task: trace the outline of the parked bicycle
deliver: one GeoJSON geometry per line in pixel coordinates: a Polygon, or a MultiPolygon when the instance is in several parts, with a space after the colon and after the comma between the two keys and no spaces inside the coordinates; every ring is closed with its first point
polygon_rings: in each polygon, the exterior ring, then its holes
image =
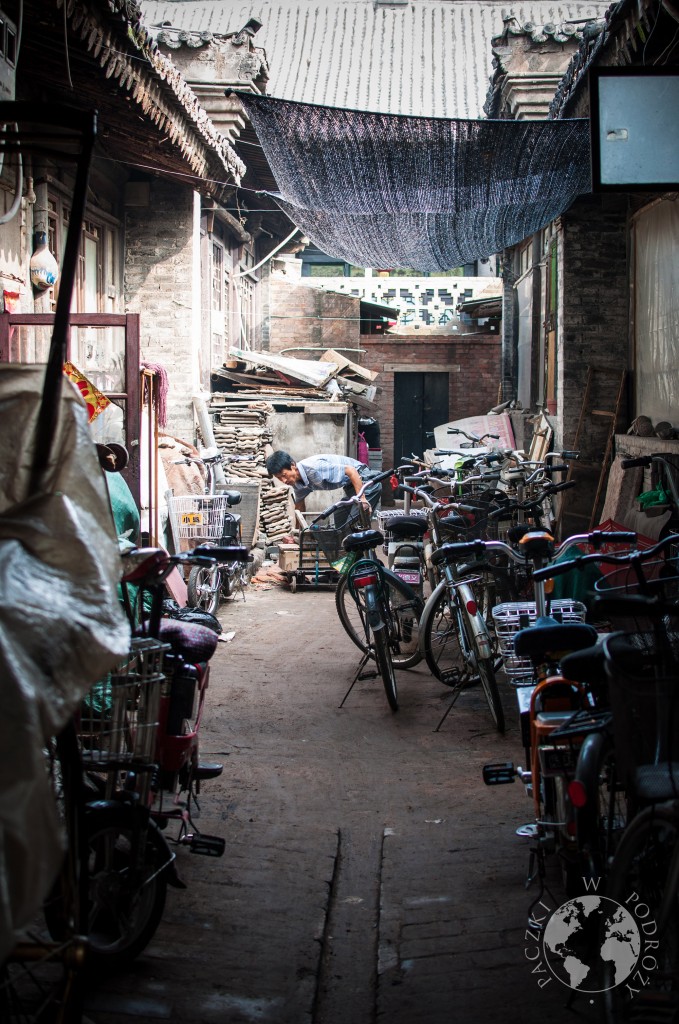
{"type": "MultiPolygon", "coordinates": [[[[316,516],[310,526],[326,522],[340,509],[350,509],[356,513],[354,521],[361,529],[344,537],[343,545],[346,555],[338,565],[340,574],[335,595],[338,616],[347,634],[364,655],[354,680],[343,700],[342,705],[369,661],[376,661],[391,708],[397,710],[398,700],[394,668],[410,668],[422,659],[418,646],[419,619],[424,605],[420,595],[394,571],[383,565],[375,552],[385,542],[382,531],[370,529],[370,509],[361,501],[365,486],[356,495],[335,503],[316,516]]],[[[371,483],[388,478],[393,474],[391,469],[375,478],[371,483]]]]}
{"type": "MultiPolygon", "coordinates": [[[[179,539],[193,545],[204,543],[222,546],[242,546],[241,517],[231,510],[243,500],[239,490],[224,490],[217,494],[216,471],[219,466],[253,461],[249,456],[225,455],[217,448],[203,450],[200,457],[189,455],[173,460],[174,464],[198,465],[205,473],[205,496],[183,495],[170,497],[170,514],[174,521],[176,533],[179,539]]],[[[214,561],[208,565],[195,565],[190,569],[187,581],[187,603],[214,615],[217,611],[222,599],[228,599],[238,592],[244,595],[252,574],[252,560],[248,563],[236,560],[225,562],[214,561]]]]}
{"type": "Polygon", "coordinates": [[[592,671],[605,673],[609,699],[608,710],[597,732],[587,735],[580,751],[576,795],[582,812],[577,836],[603,894],[627,911],[639,929],[639,966],[622,985],[613,964],[600,962],[597,983],[601,996],[606,1024],[630,1024],[634,1021],[671,1019],[676,1016],[679,987],[679,929],[677,915],[679,886],[679,702],[676,691],[679,674],[679,574],[677,570],[678,535],[671,535],[649,548],[629,553],[578,556],[577,569],[585,569],[592,560],[617,568],[603,577],[594,609],[627,628],[609,633],[604,638],[592,671]]]}
{"type": "Polygon", "coordinates": [[[538,879],[544,885],[546,855],[557,852],[567,890],[581,885],[582,863],[577,847],[574,819],[575,810],[568,786],[573,779],[579,750],[590,724],[593,691],[561,671],[561,661],[568,652],[589,648],[597,642],[597,630],[585,623],[586,605],[570,599],[549,600],[544,581],[555,560],[572,548],[585,543],[597,547],[609,542],[634,543],[636,534],[596,532],[570,537],[556,548],[550,535],[544,531],[530,531],[523,536],[517,551],[501,541],[478,542],[458,546],[462,555],[464,547],[479,558],[496,550],[518,562],[528,559],[533,569],[534,602],[504,603],[492,610],[509,680],[515,685],[528,768],[516,767],[510,762],[487,764],[482,773],[487,785],[510,783],[519,777],[533,801],[534,820],[516,831],[534,841],[529,860],[528,882],[538,879]]]}
{"type": "Polygon", "coordinates": [[[594,717],[580,748],[574,782],[568,789],[576,810],[576,833],[585,875],[595,879],[605,878],[629,815],[644,806],[643,788],[638,792],[637,781],[647,774],[664,776],[673,718],[672,693],[655,681],[664,662],[669,673],[674,657],[676,633],[671,624],[677,613],[677,567],[665,554],[674,550],[679,539],[673,535],[653,546],[630,552],[581,554],[570,562],[545,567],[535,575],[557,577],[567,572],[586,571],[592,564],[609,570],[594,584],[593,614],[608,620],[614,628],[595,649],[565,656],[561,664],[566,675],[596,688],[598,715],[594,717]],[[643,686],[632,679],[644,662],[646,674],[643,686]],[[663,721],[668,735],[658,735],[658,722],[663,721]],[[639,764],[647,765],[641,775],[636,771],[639,764]]]}
{"type": "Polygon", "coordinates": [[[492,642],[473,590],[474,577],[459,569],[459,560],[454,557],[453,545],[444,544],[445,531],[466,530],[470,522],[460,514],[459,505],[449,505],[433,500],[425,488],[403,485],[403,489],[425,504],[430,542],[427,548],[428,561],[434,584],[432,592],[426,602],[420,621],[420,649],[432,674],[454,690],[452,700],[438,728],[452,708],[463,689],[475,681],[479,681],[498,732],[504,732],[504,714],[494,671],[492,642]]]}

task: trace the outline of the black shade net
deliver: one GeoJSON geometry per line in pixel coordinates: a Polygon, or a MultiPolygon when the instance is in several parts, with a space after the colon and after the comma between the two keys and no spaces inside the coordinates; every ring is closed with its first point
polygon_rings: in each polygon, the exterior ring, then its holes
{"type": "Polygon", "coordinates": [[[327,107],[238,93],[256,133],[280,191],[270,194],[285,213],[319,249],[333,257],[361,267],[410,268],[422,271],[446,270],[493,255],[531,235],[568,208],[577,196],[591,191],[588,119],[539,121],[458,120],[375,113],[327,107]]]}

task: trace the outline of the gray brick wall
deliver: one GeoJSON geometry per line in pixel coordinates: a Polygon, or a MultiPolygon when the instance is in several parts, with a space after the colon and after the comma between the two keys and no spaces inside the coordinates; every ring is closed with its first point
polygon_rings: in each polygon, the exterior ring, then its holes
{"type": "Polygon", "coordinates": [[[141,360],[163,364],[169,376],[168,431],[188,441],[194,441],[194,422],[192,396],[198,385],[200,374],[200,287],[195,272],[199,243],[198,231],[194,222],[194,194],[169,182],[157,180],[150,183],[150,206],[126,208],[125,311],[141,313],[141,360]]]}

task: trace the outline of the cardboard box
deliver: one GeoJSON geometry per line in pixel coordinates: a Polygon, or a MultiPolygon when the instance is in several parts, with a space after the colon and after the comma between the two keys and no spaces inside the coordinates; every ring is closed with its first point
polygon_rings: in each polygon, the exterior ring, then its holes
{"type": "Polygon", "coordinates": [[[299,548],[297,544],[290,544],[282,543],[278,545],[278,566],[280,570],[284,572],[297,570],[299,567],[299,548]]]}

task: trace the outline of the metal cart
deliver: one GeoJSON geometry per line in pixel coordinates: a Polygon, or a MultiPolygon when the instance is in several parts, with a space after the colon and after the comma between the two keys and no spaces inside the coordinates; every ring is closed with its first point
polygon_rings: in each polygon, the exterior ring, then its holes
{"type": "Polygon", "coordinates": [[[300,528],[298,551],[287,551],[288,556],[296,556],[294,565],[282,564],[281,569],[292,592],[303,587],[309,587],[315,589],[334,589],[339,578],[339,571],[332,565],[342,557],[342,540],[352,529],[351,524],[340,529],[326,524],[317,526],[310,525],[308,521],[313,519],[315,514],[306,514],[296,511],[297,524],[300,528]]]}

